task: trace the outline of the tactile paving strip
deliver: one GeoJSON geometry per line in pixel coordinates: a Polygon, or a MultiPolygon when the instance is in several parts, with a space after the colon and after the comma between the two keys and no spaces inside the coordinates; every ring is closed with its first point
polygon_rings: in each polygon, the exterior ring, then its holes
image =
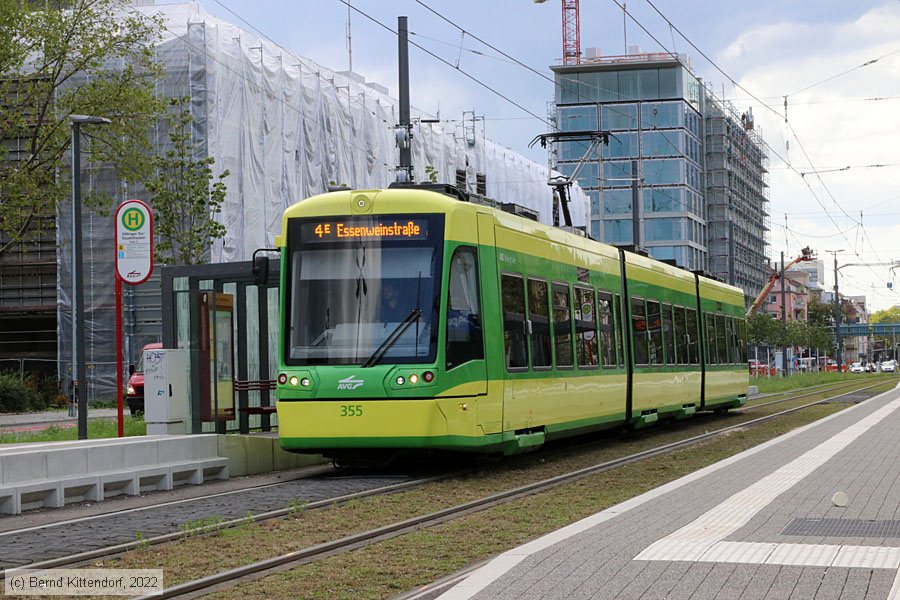
{"type": "Polygon", "coordinates": [[[817,519],[795,518],[779,533],[783,535],[806,536],[845,537],[900,538],[900,520],[868,520],[827,518],[817,519]]]}

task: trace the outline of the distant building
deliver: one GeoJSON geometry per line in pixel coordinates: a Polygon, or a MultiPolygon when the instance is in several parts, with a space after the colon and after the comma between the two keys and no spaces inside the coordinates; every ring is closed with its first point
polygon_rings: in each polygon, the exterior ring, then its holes
{"type": "Polygon", "coordinates": [[[591,199],[591,236],[606,243],[624,245],[633,243],[633,215],[637,211],[641,244],[654,258],[671,260],[683,268],[701,271],[743,288],[749,303],[766,282],[766,238],[768,230],[767,157],[751,113],[739,115],[730,104],[719,102],[692,72],[686,56],[661,53],[603,57],[596,49],[590,49],[579,64],[552,66],[556,82],[556,120],[560,131],[610,131],[609,144],[591,152],[589,142],[560,142],[556,152],[557,169],[572,176],[583,156],[586,160],[576,177],[591,199]],[[633,163],[637,168],[638,200],[636,208],[632,202],[633,163]]]}
{"type": "MultiPolygon", "coordinates": [[[[860,323],[868,323],[868,313],[865,296],[847,296],[842,298],[842,305],[843,315],[842,320],[843,324],[860,323]]],[[[842,339],[843,351],[844,362],[865,361],[870,358],[869,343],[869,336],[849,336],[842,339]]]]}
{"type": "MultiPolygon", "coordinates": [[[[784,296],[787,309],[786,321],[806,321],[808,317],[809,288],[807,284],[807,278],[805,273],[792,273],[788,272],[785,277],[785,291],[784,296]]],[[[781,283],[779,280],[770,292],[764,304],[764,311],[776,319],[780,320],[782,313],[782,302],[781,283]]]]}
{"type": "Polygon", "coordinates": [[[803,272],[808,275],[809,287],[814,290],[823,290],[828,286],[825,280],[824,267],[824,261],[818,258],[817,260],[802,262],[787,268],[788,272],[803,272]]]}

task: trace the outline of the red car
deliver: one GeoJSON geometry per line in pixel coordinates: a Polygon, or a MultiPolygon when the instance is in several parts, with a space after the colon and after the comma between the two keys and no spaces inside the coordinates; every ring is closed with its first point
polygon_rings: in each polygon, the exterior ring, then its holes
{"type": "Polygon", "coordinates": [[[139,357],[135,367],[135,371],[130,375],[126,389],[126,401],[131,415],[133,416],[144,413],[144,378],[143,367],[144,353],[148,350],[163,349],[162,343],[152,343],[144,346],[139,357]]]}

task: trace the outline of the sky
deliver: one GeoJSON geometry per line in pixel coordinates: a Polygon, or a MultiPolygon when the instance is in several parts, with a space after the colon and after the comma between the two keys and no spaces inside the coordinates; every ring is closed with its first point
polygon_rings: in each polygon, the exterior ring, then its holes
{"type": "MultiPolygon", "coordinates": [[[[900,54],[900,1],[764,0],[749,2],[694,0],[626,0],[627,18],[617,0],[580,0],[581,48],[598,47],[604,55],[624,54],[626,45],[638,44],[644,52],[673,51],[689,55],[695,73],[742,112],[751,107],[759,130],[769,147],[770,255],[776,262],[783,250],[790,261],[806,245],[826,260],[826,280],[830,289],[834,282],[832,250],[837,250],[841,293],[866,296],[871,310],[880,310],[900,303],[899,279],[889,265],[900,258],[900,54]]],[[[545,150],[527,147],[535,135],[547,131],[546,116],[554,95],[550,65],[558,63],[562,54],[561,1],[497,0],[350,0],[352,70],[397,94],[397,37],[371,18],[395,30],[398,16],[408,16],[411,41],[438,56],[410,47],[411,104],[442,119],[462,119],[462,111],[475,111],[488,137],[541,163],[548,159],[545,150]]],[[[333,70],[348,70],[350,59],[347,41],[348,7],[342,0],[201,0],[201,5],[213,15],[262,34],[293,51],[333,70]]]]}

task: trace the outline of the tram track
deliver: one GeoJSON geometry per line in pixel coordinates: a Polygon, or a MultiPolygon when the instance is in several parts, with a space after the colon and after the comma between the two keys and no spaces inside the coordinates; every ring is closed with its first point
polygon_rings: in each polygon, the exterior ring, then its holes
{"type": "MultiPolygon", "coordinates": [[[[62,521],[0,533],[0,547],[7,546],[4,542],[24,534],[40,535],[54,528],[63,529],[94,521],[101,523],[105,519],[120,518],[155,509],[164,510],[203,501],[223,501],[230,496],[246,494],[293,484],[301,480],[310,479],[312,476],[248,488],[215,493],[193,498],[169,501],[142,507],[62,521]]],[[[127,541],[22,564],[9,565],[9,568],[48,568],[75,566],[99,559],[106,559],[132,550],[179,540],[185,536],[185,530],[175,530],[167,533],[127,541]]],[[[767,416],[661,446],[568,474],[561,475],[559,481],[563,482],[682,448],[737,428],[745,427],[827,401],[832,401],[836,397],[828,397],[767,416]]],[[[304,511],[348,502],[376,495],[400,492],[429,483],[461,475],[460,470],[454,472],[379,486],[357,492],[329,497],[303,505],[304,511]]],[[[204,525],[199,533],[207,534],[243,525],[287,517],[297,511],[296,506],[271,510],[238,518],[221,520],[204,525]]],[[[859,387],[859,382],[798,394],[766,403],[749,406],[731,411],[736,413],[817,395],[826,394],[836,388],[853,387],[849,394],[884,385],[889,382],[882,380],[869,386],[859,387]]],[[[418,518],[406,525],[396,524],[383,531],[372,535],[371,539],[421,526],[441,517],[418,518]]],[[[520,490],[498,495],[496,501],[502,498],[514,499],[541,490],[533,484],[520,490]]],[[[611,443],[608,439],[600,442],[594,441],[561,450],[570,452],[586,450],[611,443]]],[[[308,555],[313,557],[334,551],[333,542],[322,545],[321,551],[308,555]]],[[[363,538],[337,545],[336,549],[346,548],[348,544],[360,543],[370,538],[363,538]]],[[[322,466],[312,474],[339,473],[322,466]]],[[[474,510],[477,506],[488,507],[480,501],[465,510],[474,510]]],[[[559,452],[559,448],[550,448],[547,457],[559,452]]],[[[448,518],[460,513],[447,509],[448,518]]],[[[0,571],[0,581],[5,577],[5,571],[0,571]]]]}
{"type": "MultiPolygon", "coordinates": [[[[615,469],[636,462],[692,446],[739,429],[746,429],[844,396],[887,386],[894,382],[883,380],[836,396],[817,400],[760,417],[600,463],[429,513],[350,535],[185,582],[168,587],[156,598],[178,598],[193,597],[228,587],[242,581],[254,580],[290,568],[313,562],[337,554],[365,547],[383,541],[542,492],[594,475],[615,469]]],[[[806,394],[792,399],[810,395],[806,394]]]]}
{"type": "MultiPolygon", "coordinates": [[[[840,382],[836,384],[832,383],[812,386],[798,390],[804,393],[797,394],[797,389],[782,392],[755,396],[751,399],[741,408],[731,410],[734,412],[743,412],[775,404],[779,404],[804,398],[846,389],[850,390],[867,389],[872,386],[864,385],[869,382],[861,380],[856,380],[849,382],[840,382]],[[758,403],[755,401],[763,399],[784,395],[792,393],[795,393],[784,398],[758,403]]],[[[893,380],[893,378],[883,377],[871,385],[879,385],[893,380]]]]}
{"type": "MultiPolygon", "coordinates": [[[[238,518],[220,520],[204,523],[200,519],[194,531],[176,527],[170,532],[149,537],[130,535],[130,540],[69,554],[63,553],[55,557],[18,564],[0,570],[0,580],[5,579],[7,569],[14,568],[44,569],[78,565],[98,559],[112,557],[134,549],[171,542],[182,538],[188,533],[209,533],[254,522],[259,522],[285,517],[299,510],[309,510],[343,503],[376,495],[397,492],[459,474],[455,472],[437,476],[414,478],[384,485],[378,485],[386,480],[397,479],[401,477],[375,477],[368,475],[354,478],[360,482],[371,481],[375,484],[351,493],[330,495],[326,493],[321,499],[283,508],[274,509],[238,518]]],[[[164,502],[147,506],[62,521],[0,533],[0,561],[9,562],[2,554],[16,551],[15,544],[24,534],[36,538],[81,526],[101,530],[109,529],[111,520],[121,521],[132,519],[138,514],[153,511],[171,511],[177,508],[205,502],[216,502],[238,494],[250,495],[261,491],[265,492],[273,488],[300,485],[322,475],[333,475],[332,479],[344,479],[344,487],[355,485],[351,478],[333,470],[287,481],[191,498],[164,502]]],[[[297,492],[292,491],[285,495],[295,496],[297,492]]],[[[288,502],[280,502],[280,506],[286,506],[288,502]]],[[[210,515],[220,513],[206,511],[210,515]]]]}

